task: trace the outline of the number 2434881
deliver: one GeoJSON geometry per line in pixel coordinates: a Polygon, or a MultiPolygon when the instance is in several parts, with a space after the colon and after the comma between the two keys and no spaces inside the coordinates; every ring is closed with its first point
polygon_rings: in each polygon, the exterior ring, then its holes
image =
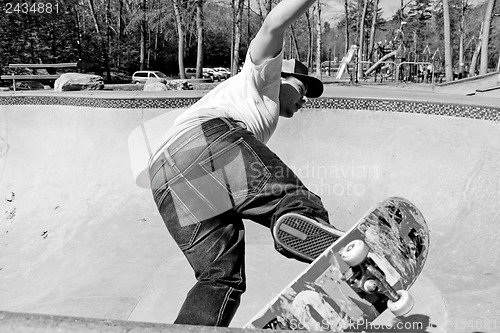
{"type": "Polygon", "coordinates": [[[55,14],[59,13],[59,3],[43,2],[36,2],[32,3],[24,2],[22,3],[6,3],[3,9],[4,13],[9,14],[55,14]]]}

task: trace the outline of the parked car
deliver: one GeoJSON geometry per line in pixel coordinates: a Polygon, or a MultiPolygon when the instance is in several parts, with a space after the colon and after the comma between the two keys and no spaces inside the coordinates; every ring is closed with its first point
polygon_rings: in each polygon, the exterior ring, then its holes
{"type": "Polygon", "coordinates": [[[220,82],[223,78],[223,77],[222,73],[218,72],[211,68],[203,68],[203,72],[208,74],[209,75],[213,78],[213,81],[218,81],[220,82]]]}
{"type": "MultiPolygon", "coordinates": [[[[196,77],[196,68],[188,67],[186,68],[185,69],[185,75],[187,79],[195,79],[196,77]]],[[[209,79],[213,81],[213,76],[212,76],[208,73],[204,71],[202,73],[202,78],[205,79],[209,79]]]]}
{"type": "Polygon", "coordinates": [[[142,71],[136,71],[132,76],[132,82],[136,84],[143,83],[145,83],[148,79],[152,78],[157,79],[164,83],[168,81],[169,77],[163,73],[159,71],[155,71],[146,70],[142,71]]]}
{"type": "Polygon", "coordinates": [[[214,70],[220,73],[221,73],[223,79],[228,79],[231,75],[231,71],[230,73],[229,69],[221,67],[215,67],[214,70]]]}
{"type": "Polygon", "coordinates": [[[191,79],[197,78],[196,77],[196,68],[187,67],[186,69],[185,67],[185,74],[186,78],[191,79]]]}

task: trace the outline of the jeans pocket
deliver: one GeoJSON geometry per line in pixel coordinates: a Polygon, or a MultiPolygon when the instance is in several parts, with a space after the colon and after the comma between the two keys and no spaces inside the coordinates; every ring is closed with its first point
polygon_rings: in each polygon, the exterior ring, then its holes
{"type": "Polygon", "coordinates": [[[271,177],[271,173],[259,156],[249,144],[242,137],[233,142],[227,143],[222,142],[217,144],[217,148],[216,152],[205,157],[199,164],[215,184],[213,188],[217,187],[217,191],[212,192],[215,196],[219,196],[231,199],[230,208],[234,208],[253,195],[258,194],[267,183],[271,177]]]}

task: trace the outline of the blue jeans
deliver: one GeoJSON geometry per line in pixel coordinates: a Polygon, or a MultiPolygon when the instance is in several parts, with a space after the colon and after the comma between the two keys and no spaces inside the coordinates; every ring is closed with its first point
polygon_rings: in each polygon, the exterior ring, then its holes
{"type": "MultiPolygon", "coordinates": [[[[278,217],[287,212],[300,213],[328,221],[328,215],[319,197],[309,191],[292,171],[282,161],[239,122],[224,118],[217,118],[205,122],[182,136],[161,153],[150,166],[150,177],[154,199],[167,228],[193,268],[197,282],[189,292],[175,323],[182,324],[217,326],[228,326],[239,306],[241,295],[246,290],[244,228],[242,219],[249,219],[271,229],[278,217]]],[[[286,257],[292,255],[282,252],[286,257]]]]}

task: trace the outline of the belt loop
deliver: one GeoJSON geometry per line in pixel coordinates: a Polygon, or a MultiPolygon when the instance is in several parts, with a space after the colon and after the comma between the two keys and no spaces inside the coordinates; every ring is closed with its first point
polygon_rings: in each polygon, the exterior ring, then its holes
{"type": "Polygon", "coordinates": [[[222,120],[230,129],[233,129],[235,126],[226,118],[222,117],[218,119],[222,120]]]}
{"type": "Polygon", "coordinates": [[[223,121],[230,129],[234,129],[239,127],[244,129],[248,129],[247,128],[246,124],[242,121],[236,120],[231,118],[227,118],[221,117],[222,118],[218,118],[223,121]]]}

